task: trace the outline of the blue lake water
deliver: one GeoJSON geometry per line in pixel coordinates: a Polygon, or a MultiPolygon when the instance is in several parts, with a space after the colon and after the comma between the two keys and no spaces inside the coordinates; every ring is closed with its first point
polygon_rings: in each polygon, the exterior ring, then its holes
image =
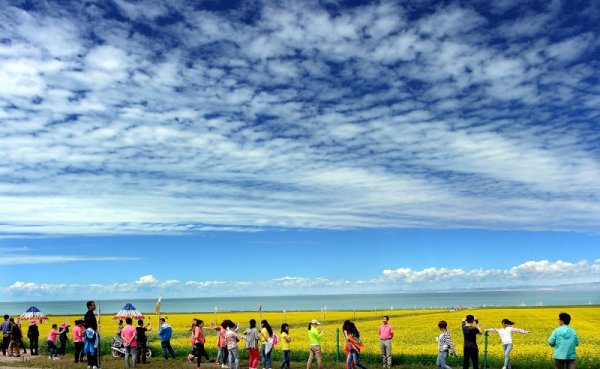
{"type": "MultiPolygon", "coordinates": [[[[162,298],[161,309],[162,313],[191,312],[214,312],[215,308],[219,311],[256,311],[260,303],[263,311],[336,310],[387,310],[394,309],[467,307],[502,306],[600,305],[600,290],[594,290],[569,290],[485,291],[376,294],[332,295],[248,297],[167,298],[162,298]]],[[[83,314],[86,310],[84,301],[25,301],[21,302],[0,302],[0,314],[20,314],[31,305],[35,305],[46,314],[83,314]]],[[[145,313],[153,311],[157,299],[138,299],[126,300],[95,300],[103,313],[116,313],[127,301],[133,304],[141,311],[145,313]]]]}

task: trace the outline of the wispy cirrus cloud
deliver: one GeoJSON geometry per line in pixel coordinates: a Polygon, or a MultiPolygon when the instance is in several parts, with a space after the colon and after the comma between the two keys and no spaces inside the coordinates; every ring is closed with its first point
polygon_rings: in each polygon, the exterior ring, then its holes
{"type": "Polygon", "coordinates": [[[1,258],[0,265],[9,265],[32,264],[46,264],[67,263],[71,263],[87,261],[96,262],[103,262],[124,261],[139,260],[135,257],[107,256],[88,256],[66,255],[8,255],[1,258]]]}
{"type": "Polygon", "coordinates": [[[470,4],[426,5],[419,3],[371,2],[349,8],[315,1],[209,6],[185,2],[124,1],[59,4],[51,1],[30,6],[1,5],[0,22],[0,234],[182,234],[206,231],[258,231],[268,228],[313,228],[320,229],[422,227],[597,231],[600,218],[600,137],[594,125],[600,113],[596,57],[599,45],[594,12],[581,13],[555,2],[534,9],[520,0],[497,2],[488,10],[470,4]],[[502,14],[517,9],[521,15],[508,19],[502,14]],[[581,21],[568,23],[565,12],[581,21]]]}
{"type": "Polygon", "coordinates": [[[36,248],[24,246],[18,247],[4,246],[0,248],[2,255],[0,259],[0,265],[17,265],[40,264],[74,263],[87,261],[92,262],[113,262],[139,260],[139,257],[94,255],[55,255],[39,251],[45,251],[45,249],[37,247],[36,248]]]}

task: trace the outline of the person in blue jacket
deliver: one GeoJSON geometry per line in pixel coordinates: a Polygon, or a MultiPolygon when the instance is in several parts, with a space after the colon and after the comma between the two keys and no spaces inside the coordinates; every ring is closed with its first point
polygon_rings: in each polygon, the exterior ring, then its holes
{"type": "Polygon", "coordinates": [[[158,333],[161,343],[162,351],[162,355],[164,359],[168,359],[168,352],[174,360],[175,358],[175,352],[171,346],[170,341],[172,334],[172,328],[167,322],[166,324],[165,318],[160,318],[159,323],[160,327],[158,333]]]}
{"type": "Polygon", "coordinates": [[[553,356],[556,369],[575,369],[576,352],[576,348],[579,344],[579,340],[576,331],[568,325],[571,323],[571,316],[564,312],[559,314],[559,327],[555,329],[549,338],[548,343],[554,350],[553,356]]]}

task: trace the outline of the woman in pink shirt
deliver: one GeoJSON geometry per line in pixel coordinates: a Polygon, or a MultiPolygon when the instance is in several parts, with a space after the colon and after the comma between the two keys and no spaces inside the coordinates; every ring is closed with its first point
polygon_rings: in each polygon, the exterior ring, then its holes
{"type": "Polygon", "coordinates": [[[83,320],[75,320],[75,326],[72,330],[73,340],[75,348],[74,355],[74,362],[76,363],[80,362],[84,346],[84,341],[85,329],[83,326],[83,320]]]}
{"type": "Polygon", "coordinates": [[[50,353],[49,359],[54,360],[58,359],[57,355],[58,349],[57,345],[56,344],[57,337],[59,333],[57,329],[57,324],[52,324],[52,327],[49,333],[47,340],[47,342],[50,353]]]}

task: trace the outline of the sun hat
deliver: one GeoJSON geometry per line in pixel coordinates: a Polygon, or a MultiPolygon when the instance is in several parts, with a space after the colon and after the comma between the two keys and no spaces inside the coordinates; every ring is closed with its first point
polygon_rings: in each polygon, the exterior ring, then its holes
{"type": "Polygon", "coordinates": [[[36,323],[36,320],[31,320],[30,323],[30,325],[36,325],[37,321],[36,323]]]}
{"type": "Polygon", "coordinates": [[[67,324],[65,323],[63,323],[59,326],[62,328],[66,328],[67,326],[67,324]]]}
{"type": "Polygon", "coordinates": [[[309,323],[313,324],[320,325],[320,322],[318,320],[314,319],[309,323]]]}

